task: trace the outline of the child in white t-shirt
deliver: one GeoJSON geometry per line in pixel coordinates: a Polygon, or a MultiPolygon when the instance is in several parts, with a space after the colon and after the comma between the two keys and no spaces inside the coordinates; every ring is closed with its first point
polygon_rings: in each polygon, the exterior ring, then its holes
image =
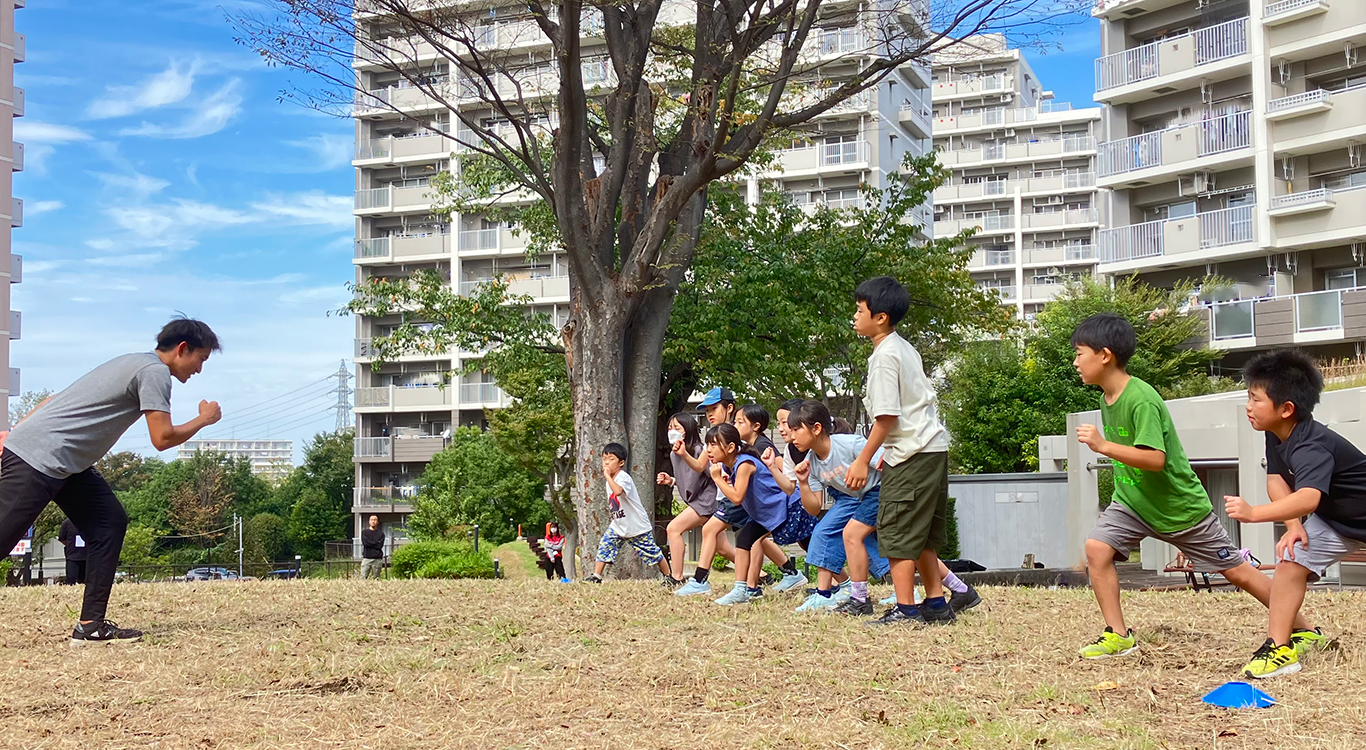
{"type": "Polygon", "coordinates": [[[603,450],[603,470],[609,494],[611,521],[599,544],[594,573],[582,580],[586,583],[601,583],[606,566],[614,563],[622,546],[628,543],[647,565],[656,565],[664,576],[668,576],[670,571],[662,552],[654,539],[653,528],[632,477],[624,470],[628,455],[626,448],[618,443],[609,443],[603,450]]]}

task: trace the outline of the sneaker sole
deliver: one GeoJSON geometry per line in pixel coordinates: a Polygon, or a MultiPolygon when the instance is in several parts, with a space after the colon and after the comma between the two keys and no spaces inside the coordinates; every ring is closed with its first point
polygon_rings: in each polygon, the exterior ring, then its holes
{"type": "Polygon", "coordinates": [[[677,591],[672,592],[674,596],[685,597],[709,595],[713,592],[710,590],[703,591],[693,591],[691,592],[677,591]]]}
{"type": "Polygon", "coordinates": [[[1255,675],[1249,670],[1244,670],[1243,674],[1247,677],[1255,679],[1267,679],[1280,676],[1297,673],[1302,670],[1302,666],[1297,660],[1297,662],[1283,666],[1269,673],[1261,675],[1255,675]]]}
{"type": "Polygon", "coordinates": [[[129,644],[141,641],[142,636],[138,636],[133,638],[92,640],[94,639],[79,639],[73,638],[68,641],[71,648],[79,648],[94,645],[119,644],[129,644]]]}
{"type": "Polygon", "coordinates": [[[1081,658],[1088,660],[1095,660],[1112,658],[1129,655],[1139,650],[1138,644],[1128,649],[1112,654],[1101,654],[1089,656],[1081,656],[1081,658]]]}

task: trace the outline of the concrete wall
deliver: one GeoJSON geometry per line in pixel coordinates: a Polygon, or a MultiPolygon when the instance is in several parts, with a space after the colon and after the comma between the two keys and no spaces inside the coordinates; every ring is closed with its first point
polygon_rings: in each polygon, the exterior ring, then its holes
{"type": "Polygon", "coordinates": [[[1020,567],[1026,554],[1034,554],[1037,561],[1051,567],[1069,567],[1072,563],[1066,526],[1057,522],[1067,515],[1069,503],[1066,473],[959,475],[950,477],[950,496],[955,498],[961,556],[991,569],[1020,567]]]}

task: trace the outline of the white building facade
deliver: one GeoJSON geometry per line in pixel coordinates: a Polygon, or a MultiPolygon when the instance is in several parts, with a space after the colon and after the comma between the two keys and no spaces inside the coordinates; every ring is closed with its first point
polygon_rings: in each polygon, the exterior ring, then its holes
{"type": "Polygon", "coordinates": [[[249,439],[194,439],[184,443],[178,448],[177,459],[187,459],[201,451],[221,453],[231,458],[245,458],[251,461],[252,473],[272,481],[282,481],[293,469],[293,440],[249,439]]]}

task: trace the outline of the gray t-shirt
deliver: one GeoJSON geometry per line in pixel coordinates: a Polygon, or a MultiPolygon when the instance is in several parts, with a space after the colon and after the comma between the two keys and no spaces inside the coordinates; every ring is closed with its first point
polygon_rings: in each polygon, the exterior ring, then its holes
{"type": "Polygon", "coordinates": [[[844,434],[831,434],[830,439],[830,451],[824,460],[818,457],[814,449],[807,455],[811,466],[811,476],[820,480],[827,490],[831,489],[852,497],[861,498],[867,491],[880,487],[880,472],[876,466],[884,453],[880,447],[875,453],[870,465],[866,484],[859,492],[851,491],[844,483],[845,474],[848,468],[862,452],[867,442],[866,438],[860,435],[844,434]]]}
{"type": "Polygon", "coordinates": [[[53,397],[12,430],[3,446],[35,469],[51,477],[63,479],[91,468],[146,411],[170,412],[171,376],[169,369],[154,352],[122,355],[96,368],[53,397]]]}
{"type": "MultiPolygon", "coordinates": [[[[680,499],[697,513],[701,517],[706,518],[715,514],[717,507],[717,490],[709,471],[695,472],[687,463],[683,457],[671,452],[670,456],[676,490],[680,499]]],[[[703,449],[699,446],[694,456],[700,456],[703,449]]]]}

